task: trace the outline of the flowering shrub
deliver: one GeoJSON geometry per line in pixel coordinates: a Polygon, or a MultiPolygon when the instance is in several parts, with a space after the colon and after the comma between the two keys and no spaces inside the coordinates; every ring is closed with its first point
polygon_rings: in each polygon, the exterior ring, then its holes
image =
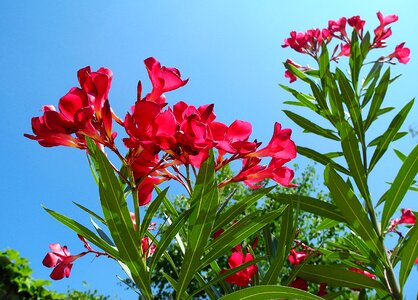
{"type": "Polygon", "coordinates": [[[118,262],[142,298],[153,299],[150,281],[159,260],[166,259],[173,267],[176,277],[161,273],[173,287],[176,299],[191,298],[203,290],[211,298],[233,299],[258,297],[316,299],[326,295],[333,297],[334,289],[344,287],[358,290],[373,289],[378,297],[402,299],[402,288],[418,255],[418,231],[414,226],[404,235],[395,228],[401,224],[415,224],[415,214],[410,210],[402,210],[402,218],[390,220],[413,181],[418,169],[418,146],[402,158],[404,162],[393,182],[378,201],[372,200],[368,185],[369,175],[385,153],[391,142],[405,135],[399,130],[414,102],[409,102],[395,117],[385,132],[369,142],[367,131],[379,116],[392,110],[381,107],[387,88],[394,80],[390,75],[390,67],[381,75],[384,64],[408,63],[410,52],[403,42],[395,47],[394,52],[376,59],[368,70],[369,62],[365,62],[371,50],[386,47],[386,39],[393,34],[389,25],[397,21],[397,15],[384,16],[378,12],[379,25],[374,30],[374,37],[364,30],[365,22],[358,16],[329,21],[327,28],[309,30],[303,33],[291,32],[282,45],[312,57],[318,65],[317,69],[300,65],[289,59],[285,63],[285,75],[292,83],[299,78],[309,86],[311,93],[307,94],[282,85],[298,100],[287,103],[308,108],[325,120],[330,128],[325,128],[291,111],[284,111],[288,117],[307,132],[338,142],[339,148],[329,153],[321,153],[314,149],[298,146],[291,140],[291,130],[275,123],[271,140],[263,147],[261,142],[250,139],[252,128],[250,123],[238,119],[229,125],[217,121],[213,104],[196,107],[182,101],[170,106],[165,94],[188,84],[177,69],[163,66],[153,57],[146,59],[145,64],[153,89],[143,97],[141,80],[137,89],[137,100],[122,120],[111,108],[108,97],[113,75],[109,69],[101,68],[93,73],[88,66],[78,71],[79,87],[74,87],[58,101],[58,111],[51,105],[42,107],[43,115],[32,119],[33,134],[24,134],[44,147],[69,146],[87,151],[93,174],[98,184],[103,215],[93,212],[81,204],[76,205],[107,227],[110,237],[93,221],[95,232],[68,217],[46,208],[47,212],[77,233],[88,251],[72,256],[64,245],[54,244],[42,263],[48,267],[54,267],[50,278],[59,279],[69,276],[75,260],[89,253],[110,258],[118,262]],[[293,187],[294,171],[284,165],[296,157],[297,152],[326,166],[324,175],[333,203],[295,194],[268,194],[274,187],[264,187],[267,179],[286,187],[293,187]],[[343,244],[334,244],[335,249],[315,249],[296,240],[297,232],[293,215],[299,209],[324,217],[329,224],[344,223],[352,232],[343,244]],[[161,190],[157,185],[168,181],[180,183],[187,195],[187,210],[179,211],[166,197],[167,189],[161,190]],[[230,201],[233,196],[222,199],[218,190],[238,181],[257,191],[239,201],[230,201]],[[284,205],[273,211],[245,213],[246,207],[256,203],[266,195],[284,205]],[[215,173],[236,160],[242,164],[236,173],[218,183],[215,173]],[[175,240],[179,245],[183,254],[180,266],[174,264],[166,248],[175,240]],[[155,224],[154,216],[161,206],[167,212],[164,230],[154,235],[155,224]],[[264,227],[263,238],[267,245],[263,254],[257,247],[258,236],[250,248],[245,242],[264,227]],[[384,246],[387,232],[397,232],[400,238],[396,247],[390,251],[384,246]],[[330,66],[344,57],[349,59],[349,74],[330,66]],[[122,127],[124,150],[118,149],[113,121],[122,127]],[[312,264],[310,258],[319,255],[327,256],[329,264],[312,264]],[[280,233],[269,233],[269,223],[281,219],[280,233]],[[315,294],[307,293],[308,283],[318,284],[315,294]],[[269,266],[263,275],[256,264],[262,261],[269,266]],[[382,219],[378,222],[376,211],[377,205],[383,205],[382,219]],[[220,259],[227,256],[228,269],[219,267],[220,259]],[[110,161],[107,154],[110,150],[120,161],[116,163],[110,161]],[[401,269],[398,280],[393,267],[399,262],[401,269]],[[282,270],[290,267],[293,272],[282,277],[282,270]],[[187,290],[193,281],[197,283],[198,290],[187,290]],[[103,252],[94,251],[87,241],[100,248],[103,252]],[[202,275],[209,266],[211,270],[209,277],[202,275]],[[353,29],[351,35],[347,31],[347,24],[353,29]]]}

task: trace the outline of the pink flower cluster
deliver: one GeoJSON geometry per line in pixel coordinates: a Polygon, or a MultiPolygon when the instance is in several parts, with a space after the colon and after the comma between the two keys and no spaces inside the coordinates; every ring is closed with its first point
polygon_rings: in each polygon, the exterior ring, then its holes
{"type": "MultiPolygon", "coordinates": [[[[363,40],[363,33],[365,22],[358,16],[354,16],[350,18],[342,17],[337,20],[332,20],[328,21],[328,27],[321,29],[316,28],[301,32],[292,31],[289,37],[285,39],[282,47],[289,47],[300,53],[307,54],[318,60],[322,45],[328,45],[333,39],[337,39],[339,42],[333,50],[331,60],[336,61],[341,57],[350,55],[351,45],[350,37],[347,33],[347,24],[356,32],[360,40],[363,40]]],[[[370,49],[386,47],[386,39],[392,35],[392,31],[389,25],[397,21],[398,17],[394,15],[383,16],[381,12],[377,12],[377,16],[380,24],[374,30],[374,37],[370,45],[370,49]]],[[[394,52],[380,59],[383,61],[390,61],[395,58],[401,63],[405,64],[409,62],[410,58],[410,49],[405,47],[403,42],[395,47],[394,52]]],[[[296,81],[296,77],[291,71],[287,70],[284,75],[292,82],[296,81]]],[[[286,62],[291,64],[303,72],[310,69],[307,67],[301,66],[291,61],[286,62]]]]}
{"type": "Polygon", "coordinates": [[[150,202],[154,186],[164,181],[172,179],[178,181],[190,191],[186,176],[179,170],[183,165],[188,173],[190,169],[195,172],[209,155],[210,150],[214,148],[216,155],[216,171],[232,161],[242,160],[242,167],[236,175],[222,182],[220,186],[241,181],[253,188],[261,187],[260,182],[269,178],[285,186],[292,186],[293,171],[284,165],[296,156],[296,147],[291,138],[291,130],[282,128],[279,123],[275,123],[273,137],[265,147],[260,148],[261,143],[256,140],[250,140],[252,127],[250,123],[238,119],[229,125],[217,121],[213,104],[196,107],[181,101],[171,106],[167,105],[165,93],[184,86],[188,80],[183,80],[178,69],[163,66],[154,58],[150,57],[144,61],[152,86],[151,92],[142,97],[142,83],[138,83],[137,100],[123,121],[113,114],[109,104],[108,95],[112,79],[112,71],[102,68],[92,73],[89,67],[79,70],[78,75],[80,88],[74,87],[59,102],[58,111],[52,106],[43,106],[43,116],[32,118],[32,128],[35,135],[25,134],[28,138],[38,141],[41,145],[46,147],[62,145],[86,149],[85,135],[91,138],[103,149],[107,147],[118,155],[126,166],[132,168],[140,206],[150,202]],[[114,143],[116,134],[112,129],[112,119],[124,128],[127,134],[123,141],[129,153],[125,156],[120,154],[114,143]],[[262,164],[262,158],[271,158],[267,165],[262,164]]]}

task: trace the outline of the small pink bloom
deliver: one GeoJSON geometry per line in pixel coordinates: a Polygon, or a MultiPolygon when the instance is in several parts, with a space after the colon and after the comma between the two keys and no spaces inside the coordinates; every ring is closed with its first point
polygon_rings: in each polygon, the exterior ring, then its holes
{"type": "Polygon", "coordinates": [[[379,11],[377,14],[380,24],[374,31],[375,35],[375,37],[372,44],[372,48],[382,48],[386,46],[386,42],[385,40],[392,35],[392,33],[391,28],[386,28],[386,26],[398,20],[398,17],[395,15],[390,15],[383,17],[384,16],[379,11]]]}
{"type": "Polygon", "coordinates": [[[327,295],[326,289],[327,287],[327,283],[321,283],[320,286],[320,288],[317,294],[319,296],[323,296],[327,295]]]}
{"type": "Polygon", "coordinates": [[[308,255],[306,252],[302,251],[298,251],[298,252],[293,249],[291,249],[288,258],[289,262],[293,265],[297,265],[301,263],[304,259],[305,260],[308,255]]]}
{"type": "Polygon", "coordinates": [[[156,246],[149,237],[144,237],[141,241],[141,245],[142,251],[146,258],[150,257],[155,251],[156,247],[156,246]]]}
{"type": "Polygon", "coordinates": [[[352,27],[356,30],[358,34],[362,35],[364,24],[365,26],[365,21],[360,19],[360,16],[353,16],[347,20],[349,25],[352,27]]]}
{"type": "Polygon", "coordinates": [[[284,74],[285,77],[289,79],[289,83],[292,83],[297,80],[297,78],[290,70],[286,70],[284,74]]]}
{"type": "Polygon", "coordinates": [[[308,287],[308,283],[307,281],[303,279],[298,277],[288,286],[295,288],[307,291],[308,287]]]}
{"type": "Polygon", "coordinates": [[[65,277],[69,278],[73,262],[77,259],[82,256],[83,256],[88,252],[84,252],[74,256],[68,251],[66,246],[62,247],[57,243],[55,244],[50,244],[49,247],[52,252],[49,252],[42,261],[43,265],[49,268],[54,267],[53,271],[50,275],[51,278],[55,280],[59,280],[65,277]]]}
{"type": "Polygon", "coordinates": [[[384,27],[388,25],[397,21],[398,21],[398,16],[396,15],[391,15],[383,16],[381,12],[379,12],[381,11],[377,12],[377,16],[379,20],[380,24],[379,27],[384,27]]]}
{"type": "Polygon", "coordinates": [[[406,209],[402,208],[402,215],[400,219],[399,224],[410,224],[412,225],[416,223],[416,218],[415,214],[410,210],[412,209],[406,209]]]}
{"type": "Polygon", "coordinates": [[[351,45],[349,44],[341,44],[341,51],[338,56],[348,56],[350,55],[351,45]]]}
{"type": "Polygon", "coordinates": [[[146,96],[145,100],[154,102],[159,103],[165,103],[165,98],[161,97],[164,93],[178,88],[185,85],[188,81],[188,79],[182,80],[179,70],[175,68],[170,68],[163,66],[153,57],[148,57],[144,62],[146,66],[150,80],[151,80],[153,88],[152,92],[146,96]]]}
{"type": "Polygon", "coordinates": [[[334,36],[338,38],[343,39],[347,38],[346,27],[347,20],[345,17],[341,17],[340,19],[336,21],[330,20],[328,23],[328,31],[334,36]],[[340,34],[335,34],[338,33],[340,34]]]}
{"type": "MultiPolygon", "coordinates": [[[[225,281],[231,284],[234,284],[238,286],[245,287],[251,282],[251,278],[258,272],[258,267],[255,265],[251,265],[245,269],[240,271],[226,278],[225,281]]],[[[228,259],[228,264],[231,269],[237,267],[254,259],[252,255],[248,253],[244,255],[241,248],[237,249],[235,246],[235,250],[228,259]]],[[[221,273],[227,272],[224,268],[221,273]]]]}
{"type": "Polygon", "coordinates": [[[402,43],[396,46],[394,52],[387,57],[391,59],[394,58],[395,58],[401,63],[405,64],[409,62],[410,58],[410,49],[406,47],[404,47],[405,42],[402,42],[402,43]]]}

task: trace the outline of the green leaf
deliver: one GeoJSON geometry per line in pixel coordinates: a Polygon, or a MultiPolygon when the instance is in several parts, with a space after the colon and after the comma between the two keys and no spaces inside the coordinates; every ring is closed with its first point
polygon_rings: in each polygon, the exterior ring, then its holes
{"type": "Polygon", "coordinates": [[[375,165],[383,155],[386,151],[389,145],[394,139],[404,121],[413,105],[414,99],[407,103],[404,107],[394,118],[391,122],[388,128],[383,135],[373,154],[369,167],[369,173],[373,169],[375,165]]]}
{"type": "Polygon", "coordinates": [[[271,262],[269,268],[262,281],[262,285],[276,284],[280,272],[286,260],[292,246],[295,235],[295,227],[293,215],[294,211],[293,212],[292,204],[288,204],[283,213],[280,228],[280,235],[278,241],[278,246],[275,258],[271,262]]]}
{"type": "Polygon", "coordinates": [[[249,207],[273,190],[275,186],[267,188],[260,188],[254,193],[242,199],[229,208],[228,210],[221,214],[217,220],[215,225],[212,231],[214,233],[228,224],[233,221],[249,207]]]}
{"type": "Polygon", "coordinates": [[[366,201],[370,201],[370,197],[367,184],[365,168],[364,168],[360,153],[359,147],[359,143],[355,135],[354,131],[347,121],[344,120],[339,123],[338,126],[340,132],[341,140],[341,145],[343,150],[344,156],[346,160],[351,174],[360,192],[366,201]]]}
{"type": "Polygon", "coordinates": [[[308,196],[304,196],[297,194],[270,194],[269,197],[280,203],[285,204],[291,204],[295,209],[299,209],[305,211],[324,217],[341,222],[345,222],[344,217],[339,208],[334,205],[308,196]]]}
{"type": "Polygon", "coordinates": [[[104,219],[94,212],[82,205],[73,201],[74,204],[92,216],[98,220],[105,225],[106,225],[106,221],[104,219]]]}
{"type": "Polygon", "coordinates": [[[387,90],[389,85],[390,73],[390,69],[389,67],[383,75],[378,85],[374,90],[374,96],[373,96],[369,111],[364,126],[365,130],[367,130],[375,119],[376,115],[380,108],[383,102],[387,90]]]}
{"type": "Polygon", "coordinates": [[[94,222],[93,218],[90,218],[90,220],[97,233],[98,233],[100,237],[110,245],[112,246],[116,246],[115,245],[113,242],[104,231],[100,228],[96,222],[94,222]]]}
{"type": "Polygon", "coordinates": [[[85,238],[92,243],[103,250],[108,253],[117,260],[121,260],[121,256],[117,250],[109,245],[109,244],[99,237],[86,227],[75,221],[63,215],[45,207],[43,207],[50,215],[69,228],[85,238]]]}
{"type": "Polygon", "coordinates": [[[407,156],[400,151],[396,149],[393,149],[395,153],[402,162],[404,162],[407,157],[407,156]]]}
{"type": "Polygon", "coordinates": [[[328,229],[336,226],[340,224],[340,222],[338,221],[326,218],[324,219],[323,219],[321,223],[316,227],[316,230],[320,231],[328,229]]]}
{"type": "Polygon", "coordinates": [[[379,241],[377,234],[373,229],[373,226],[362,206],[360,202],[355,195],[353,191],[341,177],[328,165],[324,171],[325,183],[328,187],[331,193],[333,202],[336,204],[347,223],[349,224],[351,229],[364,239],[369,246],[371,251],[373,251],[381,256],[385,254],[379,241]]]}
{"type": "Polygon", "coordinates": [[[316,124],[301,116],[290,111],[284,110],[283,111],[291,120],[304,129],[308,132],[311,132],[324,137],[334,140],[339,141],[339,137],[331,130],[327,129],[325,129],[316,124]]]}
{"type": "Polygon", "coordinates": [[[398,253],[398,255],[401,260],[401,265],[399,273],[399,279],[401,288],[403,287],[411,271],[411,270],[415,263],[415,261],[418,257],[418,226],[415,225],[411,228],[406,237],[406,241],[403,244],[398,253]]]}
{"type": "Polygon", "coordinates": [[[192,213],[189,218],[189,225],[188,236],[185,255],[177,283],[177,299],[181,298],[185,292],[191,280],[197,271],[201,262],[201,258],[214,224],[216,212],[219,202],[217,186],[215,175],[215,170],[213,152],[211,152],[208,159],[202,165],[199,171],[194,189],[191,198],[192,213]]]}
{"type": "MultiPolygon", "coordinates": [[[[384,134],[380,136],[371,141],[367,146],[368,147],[373,147],[378,145],[382,139],[383,137],[384,139],[385,134],[384,134]]],[[[395,141],[403,137],[409,133],[406,132],[399,132],[394,136],[393,141],[395,141]]]]}
{"type": "Polygon", "coordinates": [[[344,265],[306,265],[299,271],[298,276],[312,282],[321,283],[326,283],[331,286],[338,287],[346,287],[360,289],[368,288],[379,289],[385,290],[385,286],[378,281],[370,278],[362,274],[350,271],[345,269],[344,265]]]}
{"type": "Polygon", "coordinates": [[[383,62],[377,61],[376,61],[366,77],[362,85],[364,87],[368,85],[368,84],[371,80],[375,80],[379,78],[381,70],[383,66],[383,62]]]}
{"type": "Polygon", "coordinates": [[[203,259],[201,260],[200,265],[197,269],[198,270],[204,267],[217,258],[227,252],[232,248],[247,238],[275,220],[282,214],[285,207],[281,207],[281,208],[271,212],[260,214],[257,211],[250,214],[228,228],[218,237],[209,242],[205,249],[207,252],[203,259]]]}
{"type": "Polygon", "coordinates": [[[258,286],[255,286],[240,290],[220,298],[220,300],[238,300],[236,299],[245,300],[254,300],[277,299],[289,299],[312,300],[322,300],[322,298],[299,289],[274,285],[262,285],[258,286]]]}
{"type": "Polygon", "coordinates": [[[353,86],[356,87],[358,86],[358,82],[359,78],[360,70],[362,66],[364,58],[362,56],[358,39],[357,32],[353,30],[351,41],[351,46],[349,60],[350,72],[353,86]]]}
{"type": "Polygon", "coordinates": [[[335,162],[327,156],[320,153],[314,150],[300,146],[297,146],[297,152],[302,155],[311,159],[325,166],[328,164],[332,164],[335,169],[347,175],[350,175],[350,173],[347,169],[335,162]]]}
{"type": "Polygon", "coordinates": [[[382,223],[382,231],[385,231],[390,219],[395,212],[405,195],[413,181],[418,171],[418,145],[414,147],[414,148],[405,160],[402,165],[392,184],[387,193],[387,194],[383,211],[381,225],[382,223]]]}
{"type": "Polygon", "coordinates": [[[298,103],[316,112],[318,111],[318,107],[316,106],[314,102],[315,100],[316,99],[308,95],[302,93],[285,85],[279,84],[279,86],[285,90],[293,95],[296,99],[300,101],[298,103]]]}
{"type": "Polygon", "coordinates": [[[325,76],[325,74],[329,72],[330,60],[329,55],[326,44],[324,43],[321,48],[321,53],[319,59],[319,75],[322,80],[325,76]]]}
{"type": "Polygon", "coordinates": [[[158,193],[158,196],[152,201],[147,210],[141,225],[140,234],[140,238],[144,237],[146,232],[148,231],[148,228],[161,203],[166,196],[167,190],[168,192],[168,186],[167,188],[162,191],[162,192],[158,193]]]}
{"type": "Polygon", "coordinates": [[[364,132],[360,106],[359,101],[355,93],[355,92],[351,86],[349,81],[341,70],[337,68],[336,71],[336,75],[341,92],[342,98],[348,109],[355,131],[360,142],[363,144],[364,140],[364,132]]]}
{"type": "Polygon", "coordinates": [[[106,222],[115,244],[119,251],[121,257],[121,261],[128,267],[137,286],[146,297],[151,297],[152,294],[150,286],[150,277],[147,271],[144,259],[141,255],[142,250],[140,242],[135,232],[126,200],[124,196],[123,186],[115,174],[112,166],[105,155],[91,139],[86,138],[89,153],[95,166],[99,179],[99,189],[101,205],[106,222]]]}

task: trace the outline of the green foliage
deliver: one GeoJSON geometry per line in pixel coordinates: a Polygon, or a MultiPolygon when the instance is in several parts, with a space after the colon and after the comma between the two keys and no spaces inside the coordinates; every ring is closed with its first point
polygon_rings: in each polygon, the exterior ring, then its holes
{"type": "MultiPolygon", "coordinates": [[[[337,259],[334,265],[335,273],[325,265],[305,265],[298,275],[312,281],[319,274],[333,274],[328,278],[321,278],[321,282],[342,286],[342,282],[332,282],[340,277],[353,287],[363,278],[354,279],[358,275],[338,273],[338,268],[353,268],[371,271],[377,278],[369,282],[379,298],[390,295],[395,299],[402,299],[402,288],[416,258],[415,235],[409,234],[406,240],[401,238],[392,253],[385,245],[385,238],[390,220],[400,205],[407,191],[414,188],[414,179],[418,171],[417,147],[407,156],[397,152],[403,163],[391,186],[382,195],[378,201],[372,199],[369,189],[369,178],[376,166],[384,156],[392,143],[405,135],[400,129],[412,107],[414,100],[410,101],[395,115],[387,128],[381,125],[382,132],[375,137],[371,137],[368,131],[373,123],[378,123],[378,117],[393,111],[393,107],[382,107],[388,88],[397,77],[391,78],[390,67],[383,71],[384,57],[375,62],[371,67],[364,62],[371,49],[369,32],[362,36],[353,30],[349,60],[350,71],[346,74],[338,68],[332,69],[329,63],[327,49],[324,45],[316,59],[318,63],[320,82],[316,83],[317,74],[302,73],[293,66],[285,63],[285,67],[307,84],[310,93],[303,93],[284,87],[297,101],[290,104],[307,108],[317,114],[320,120],[325,119],[328,126],[319,127],[318,122],[312,118],[309,121],[300,117],[294,112],[284,111],[297,125],[321,138],[332,139],[339,142],[333,152],[341,154],[334,157],[307,147],[300,147],[299,153],[325,166],[324,176],[333,204],[333,211],[339,214],[338,219],[322,211],[325,205],[319,200],[284,196],[277,198],[283,203],[289,202],[299,205],[300,209],[335,220],[342,221],[353,233],[344,238],[331,243],[335,250],[326,256],[330,259],[337,259]],[[400,253],[402,272],[397,280],[393,267],[398,260],[396,253],[400,253]],[[373,208],[384,202],[382,220],[378,220],[378,212],[373,208]],[[309,269],[312,276],[302,270],[309,269]]],[[[326,221],[324,228],[337,223],[332,221],[326,221]]],[[[324,254],[331,248],[321,250],[324,254]]]]}

